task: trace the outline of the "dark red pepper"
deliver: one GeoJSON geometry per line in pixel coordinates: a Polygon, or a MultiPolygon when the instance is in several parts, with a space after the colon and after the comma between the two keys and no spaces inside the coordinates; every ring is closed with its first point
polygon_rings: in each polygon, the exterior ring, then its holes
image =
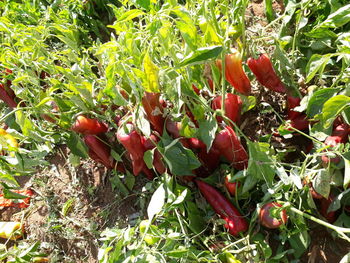
{"type": "Polygon", "coordinates": [[[215,138],[213,143],[213,147],[217,150],[232,164],[235,169],[242,170],[248,167],[248,161],[249,157],[246,151],[242,145],[234,131],[230,126],[227,126],[217,134],[215,138]]]}
{"type": "Polygon", "coordinates": [[[199,180],[195,180],[196,183],[201,193],[214,210],[220,217],[226,221],[225,228],[227,228],[232,235],[237,236],[239,233],[247,231],[248,227],[248,224],[246,220],[240,213],[226,197],[213,187],[208,184],[204,182],[199,180]]]}
{"type": "Polygon", "coordinates": [[[220,164],[220,152],[215,149],[212,147],[209,151],[208,153],[206,149],[207,148],[201,148],[198,154],[198,158],[202,165],[194,171],[195,173],[198,177],[202,177],[204,178],[210,176],[220,164]]]}
{"type": "Polygon", "coordinates": [[[146,113],[148,119],[151,124],[156,131],[161,135],[162,135],[164,126],[164,122],[165,120],[163,116],[163,108],[160,102],[160,93],[152,93],[146,92],[145,91],[144,96],[142,99],[142,104],[146,113]]]}
{"type": "Polygon", "coordinates": [[[309,122],[306,115],[305,114],[301,114],[301,115],[291,120],[290,125],[292,127],[296,129],[301,131],[306,130],[309,128],[309,122]]]}
{"type": "Polygon", "coordinates": [[[255,59],[251,58],[248,59],[247,63],[249,67],[256,77],[259,83],[269,89],[273,91],[285,94],[287,91],[284,85],[281,81],[277,75],[267,54],[261,54],[259,58],[255,59]]]}
{"type": "Polygon", "coordinates": [[[136,176],[143,172],[150,180],[154,178],[154,174],[153,171],[149,169],[143,159],[146,149],[144,145],[145,139],[134,129],[132,124],[126,124],[125,129],[122,126],[117,132],[117,137],[118,141],[122,144],[127,151],[130,157],[132,163],[133,173],[136,176]]]}
{"type": "Polygon", "coordinates": [[[0,99],[4,101],[8,106],[12,108],[16,108],[17,107],[17,103],[15,102],[15,98],[12,97],[6,90],[3,84],[1,82],[0,84],[0,99]]]}
{"type": "Polygon", "coordinates": [[[328,198],[329,199],[324,198],[320,200],[320,210],[319,210],[321,215],[330,223],[334,223],[336,220],[338,216],[338,215],[337,211],[335,211],[327,212],[329,207],[333,201],[335,197],[334,197],[332,193],[331,193],[328,198]]]}
{"type": "Polygon", "coordinates": [[[300,106],[301,98],[287,95],[287,108],[288,119],[292,120],[293,119],[297,118],[299,116],[303,113],[292,110],[296,107],[299,106],[300,106]]]}
{"type": "Polygon", "coordinates": [[[192,88],[194,92],[198,95],[200,94],[200,90],[193,84],[192,83],[192,88]]]}
{"type": "MultiPolygon", "coordinates": [[[[347,124],[341,124],[337,126],[336,126],[332,133],[332,135],[327,137],[324,143],[328,146],[333,147],[341,143],[344,143],[348,141],[348,137],[350,129],[350,126],[347,124]]],[[[334,163],[339,163],[340,161],[340,157],[331,158],[331,160],[328,156],[324,155],[320,158],[322,158],[322,162],[327,165],[330,161],[334,163]]]]}
{"type": "Polygon", "coordinates": [[[85,135],[84,137],[84,141],[87,146],[89,150],[88,153],[91,159],[95,160],[97,162],[101,163],[109,169],[113,169],[115,165],[115,162],[111,155],[111,148],[106,144],[99,138],[93,135],[85,135]]]}
{"type": "Polygon", "coordinates": [[[77,117],[77,118],[71,129],[72,130],[79,133],[90,135],[95,135],[107,132],[108,128],[107,124],[106,124],[95,119],[91,119],[86,117],[82,115],[81,115],[77,117]]]}
{"type": "MultiPolygon", "coordinates": [[[[241,115],[242,103],[242,101],[240,97],[234,94],[228,93],[227,93],[225,97],[225,116],[235,123],[239,123],[241,115]]],[[[213,100],[212,105],[212,109],[214,110],[223,108],[222,107],[222,96],[218,96],[213,100]]],[[[217,120],[219,123],[223,122],[223,118],[220,116],[216,116],[217,120]]],[[[232,126],[231,122],[230,125],[232,126]]]]}
{"type": "MultiPolygon", "coordinates": [[[[158,150],[156,149],[155,148],[153,159],[153,165],[156,170],[159,174],[163,174],[166,170],[165,166],[162,160],[162,156],[158,150]]],[[[159,138],[153,134],[152,135],[151,133],[150,138],[143,137],[144,142],[143,144],[145,148],[145,151],[154,149],[156,146],[156,144],[159,140],[159,138]]]]}

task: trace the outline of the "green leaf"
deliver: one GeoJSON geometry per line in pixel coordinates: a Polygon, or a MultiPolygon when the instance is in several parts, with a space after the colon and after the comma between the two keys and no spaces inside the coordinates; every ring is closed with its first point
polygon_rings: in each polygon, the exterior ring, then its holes
{"type": "Polygon", "coordinates": [[[153,167],[153,159],[154,149],[150,150],[149,150],[144,153],[144,157],[143,158],[148,168],[148,169],[152,169],[153,167]]]}
{"type": "Polygon", "coordinates": [[[269,150],[269,146],[267,143],[251,142],[249,140],[248,144],[249,156],[250,156],[249,161],[247,173],[251,176],[260,179],[265,180],[267,184],[271,187],[275,175],[274,164],[273,160],[269,156],[267,153],[269,150]]]}
{"type": "Polygon", "coordinates": [[[348,253],[341,259],[339,263],[349,263],[350,261],[350,252],[348,253]]]}
{"type": "Polygon", "coordinates": [[[264,1],[265,5],[265,13],[268,21],[270,22],[274,20],[275,16],[273,9],[272,2],[272,0],[266,0],[264,1]]]}
{"type": "Polygon", "coordinates": [[[307,231],[303,231],[301,232],[291,236],[288,240],[291,246],[294,250],[294,255],[297,259],[298,258],[306,251],[310,244],[311,239],[307,231]]]}
{"type": "Polygon", "coordinates": [[[85,144],[76,133],[72,132],[70,132],[66,142],[68,147],[74,155],[75,155],[79,156],[83,158],[87,158],[88,156],[87,148],[85,144]]]}
{"type": "Polygon", "coordinates": [[[345,6],[344,6],[328,16],[328,18],[319,25],[316,27],[321,27],[336,28],[340,27],[350,22],[350,4],[349,4],[345,6]]]}
{"type": "Polygon", "coordinates": [[[343,185],[344,189],[347,189],[350,183],[350,158],[348,158],[348,156],[344,154],[343,157],[345,165],[344,178],[343,185]]]}
{"type": "Polygon", "coordinates": [[[161,141],[164,146],[164,153],[163,151],[164,158],[172,174],[177,175],[192,175],[192,170],[196,169],[201,165],[192,151],[188,149],[183,147],[181,143],[177,140],[174,140],[166,134],[164,134],[161,141]]]}
{"type": "Polygon", "coordinates": [[[209,115],[207,120],[201,120],[197,123],[199,124],[198,135],[199,139],[205,143],[207,147],[207,152],[210,149],[215,138],[216,133],[218,126],[216,119],[211,115],[209,115]]]}
{"type": "Polygon", "coordinates": [[[63,206],[62,209],[62,214],[63,216],[67,216],[70,211],[71,211],[73,204],[74,206],[75,198],[70,198],[72,199],[67,200],[63,206]]]}
{"type": "Polygon", "coordinates": [[[264,259],[267,259],[271,257],[272,255],[272,250],[269,245],[265,238],[261,233],[258,233],[254,235],[252,239],[253,242],[258,244],[263,252],[264,254],[264,259]]]}
{"type": "Polygon", "coordinates": [[[207,62],[207,60],[211,59],[216,58],[220,55],[223,49],[222,46],[213,46],[209,47],[206,47],[197,49],[196,51],[192,52],[180,62],[180,67],[188,65],[198,64],[202,62],[207,62]]]}
{"type": "Polygon", "coordinates": [[[3,191],[4,194],[4,198],[9,199],[24,199],[28,197],[28,196],[23,195],[18,193],[13,192],[8,189],[4,188],[3,191]]]}
{"type": "Polygon", "coordinates": [[[319,73],[321,76],[323,72],[325,68],[325,67],[330,60],[331,56],[330,54],[322,55],[314,54],[310,59],[306,67],[306,73],[307,75],[306,79],[306,83],[310,82],[314,77],[317,73],[319,73]]]}
{"type": "Polygon", "coordinates": [[[330,191],[330,184],[331,180],[330,175],[327,170],[323,169],[319,169],[321,170],[318,170],[316,175],[314,179],[312,180],[312,184],[316,192],[318,193],[327,199],[329,195],[330,191]]]}
{"type": "Polygon", "coordinates": [[[189,222],[189,227],[194,233],[198,234],[202,232],[205,228],[206,226],[204,218],[201,214],[196,204],[192,202],[188,201],[185,205],[187,211],[187,215],[189,222]]]}
{"type": "Polygon", "coordinates": [[[165,202],[166,193],[165,191],[165,187],[163,183],[161,183],[159,187],[157,189],[152,196],[149,204],[147,209],[148,219],[151,221],[155,215],[161,211],[165,202]]]}
{"type": "Polygon", "coordinates": [[[197,29],[191,20],[189,24],[188,21],[176,21],[177,28],[179,29],[181,34],[183,38],[187,44],[192,50],[196,50],[197,46],[197,29]]]}
{"type": "Polygon", "coordinates": [[[138,9],[134,9],[130,10],[124,13],[123,14],[120,18],[119,16],[118,23],[121,22],[125,22],[133,19],[144,14],[144,12],[138,9]]]}
{"type": "Polygon", "coordinates": [[[147,92],[160,92],[159,85],[159,79],[158,74],[159,70],[157,66],[153,63],[148,53],[147,53],[144,58],[143,63],[146,80],[145,85],[145,87],[144,87],[147,92]]]}
{"type": "Polygon", "coordinates": [[[343,95],[338,95],[331,98],[325,102],[322,111],[322,119],[323,125],[326,129],[327,128],[331,126],[335,118],[346,108],[350,105],[350,97],[343,95]]]}
{"type": "Polygon", "coordinates": [[[338,211],[336,210],[340,209],[341,205],[341,201],[345,195],[349,193],[350,191],[350,189],[348,189],[338,195],[332,202],[330,205],[327,210],[327,213],[334,211],[338,211]]]}
{"type": "Polygon", "coordinates": [[[312,118],[316,115],[321,113],[322,111],[323,106],[326,101],[332,97],[338,92],[339,92],[339,89],[328,88],[324,88],[319,90],[318,90],[313,94],[308,103],[306,112],[309,117],[312,118]]]}

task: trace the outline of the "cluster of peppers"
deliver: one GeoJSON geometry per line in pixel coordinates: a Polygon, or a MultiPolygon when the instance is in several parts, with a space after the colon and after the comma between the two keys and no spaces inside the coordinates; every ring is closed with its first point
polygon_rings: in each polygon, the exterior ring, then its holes
{"type": "MultiPolygon", "coordinates": [[[[180,137],[181,123],[173,121],[165,116],[166,102],[160,98],[160,93],[145,92],[141,102],[146,116],[151,125],[152,133],[148,138],[142,135],[136,128],[133,123],[121,123],[120,118],[115,118],[119,128],[116,133],[117,141],[126,151],[121,162],[116,162],[111,153],[115,146],[109,140],[105,133],[110,130],[106,123],[83,115],[79,115],[70,129],[81,134],[87,147],[90,158],[110,169],[116,169],[123,174],[130,169],[136,177],[141,173],[145,174],[149,179],[153,179],[156,173],[162,174],[167,171],[161,154],[156,148],[160,137],[165,129],[174,139],[178,138],[184,147],[192,149],[197,156],[202,165],[193,172],[193,176],[187,177],[190,181],[194,180],[202,194],[217,213],[227,222],[225,226],[231,234],[236,235],[247,230],[248,224],[246,220],[224,195],[215,188],[196,178],[210,176],[219,165],[223,158],[237,170],[247,169],[249,157],[234,130],[234,124],[240,124],[242,104],[241,96],[231,93],[226,93],[224,102],[221,95],[217,95],[210,104],[213,110],[224,108],[225,119],[229,121],[223,125],[224,116],[216,116],[221,128],[217,133],[211,147],[208,152],[206,145],[197,138],[184,138],[180,137]],[[154,170],[148,168],[144,160],[144,153],[152,149],[154,170]]],[[[300,103],[301,99],[290,94],[277,75],[270,60],[266,54],[262,54],[257,59],[249,58],[246,63],[260,84],[270,90],[278,93],[287,94],[288,118],[292,127],[299,130],[307,130],[310,124],[305,114],[294,110],[300,103]]],[[[237,92],[243,95],[251,94],[251,82],[243,70],[241,56],[237,50],[225,56],[225,78],[237,92]]],[[[349,127],[343,124],[335,127],[332,135],[324,143],[332,147],[347,140],[349,127]]],[[[17,107],[15,94],[8,87],[12,84],[7,81],[6,85],[0,84],[0,98],[11,108],[17,107]]],[[[231,193],[238,184],[226,182],[226,185],[231,193]]],[[[198,124],[191,112],[186,110],[187,115],[198,128],[198,124]]],[[[192,85],[193,91],[200,96],[201,92],[196,86],[192,85]]],[[[222,61],[217,59],[216,66],[222,71],[222,61]]],[[[213,81],[209,79],[209,87],[213,89],[213,81]]],[[[122,95],[127,97],[128,95],[125,91],[122,95]]],[[[286,219],[279,222],[286,223],[286,219]]],[[[274,203],[273,207],[280,206],[274,203]]],[[[327,161],[325,156],[322,161],[327,161]]]]}

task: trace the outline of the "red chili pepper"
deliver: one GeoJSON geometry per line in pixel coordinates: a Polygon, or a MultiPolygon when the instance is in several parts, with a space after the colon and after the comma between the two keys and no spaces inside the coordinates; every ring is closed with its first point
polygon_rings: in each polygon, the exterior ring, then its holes
{"type": "MultiPolygon", "coordinates": [[[[153,159],[153,165],[156,170],[159,174],[163,174],[166,170],[166,169],[162,160],[162,156],[158,150],[156,149],[155,148],[153,159]]],[[[151,134],[149,139],[148,139],[145,137],[143,137],[143,144],[145,148],[145,151],[154,149],[156,146],[156,144],[159,140],[159,138],[153,134],[151,134]]]]}
{"type": "Polygon", "coordinates": [[[17,104],[12,96],[9,95],[4,86],[1,82],[0,84],[0,99],[4,101],[8,106],[12,108],[16,108],[17,106],[17,104]]]}
{"type": "MultiPolygon", "coordinates": [[[[179,122],[175,122],[169,119],[167,119],[166,122],[166,128],[168,133],[175,139],[180,138],[181,123],[179,122]]],[[[181,138],[180,141],[184,147],[189,148],[190,148],[190,146],[187,138],[181,138]]]]}
{"type": "Polygon", "coordinates": [[[271,209],[275,209],[283,207],[282,206],[282,205],[276,202],[269,202],[262,207],[259,212],[259,220],[261,224],[267,228],[271,229],[275,229],[281,227],[279,226],[284,225],[287,223],[288,219],[287,213],[285,209],[282,209],[279,214],[277,218],[273,217],[271,214],[271,209]]]}
{"type": "Polygon", "coordinates": [[[228,176],[226,176],[225,179],[225,186],[228,191],[231,194],[229,195],[235,196],[236,193],[238,188],[242,185],[241,184],[240,182],[230,182],[228,176]]]}
{"type": "MultiPolygon", "coordinates": [[[[234,87],[234,89],[244,95],[249,95],[251,91],[251,86],[249,78],[247,76],[244,71],[242,67],[242,62],[240,53],[236,50],[231,54],[227,54],[225,57],[225,77],[228,82],[234,87]]],[[[216,64],[221,71],[222,69],[222,61],[217,59],[216,64]]]]}
{"type": "Polygon", "coordinates": [[[84,137],[84,141],[87,146],[88,146],[89,150],[89,157],[97,162],[101,163],[109,169],[110,169],[114,168],[115,164],[115,162],[111,155],[111,148],[106,144],[99,138],[93,135],[85,135],[84,137]]]}
{"type": "Polygon", "coordinates": [[[211,91],[212,93],[214,88],[214,83],[212,79],[210,78],[207,79],[209,87],[211,91]]]}
{"type": "Polygon", "coordinates": [[[136,176],[143,171],[149,179],[153,179],[154,175],[153,171],[147,168],[143,158],[144,154],[146,150],[144,146],[144,140],[141,135],[136,132],[133,128],[132,124],[126,124],[127,134],[123,128],[117,131],[117,138],[127,151],[129,155],[132,162],[133,174],[136,176]]]}
{"type": "Polygon", "coordinates": [[[82,115],[81,115],[77,117],[77,118],[71,129],[72,130],[76,132],[88,135],[95,135],[107,132],[108,128],[107,124],[106,124],[95,119],[91,119],[86,117],[82,115]]]}
{"type": "Polygon", "coordinates": [[[232,164],[235,169],[242,170],[248,167],[248,155],[246,151],[242,145],[234,131],[230,126],[227,126],[217,134],[215,138],[213,143],[213,147],[217,150],[232,164]]]}
{"type": "Polygon", "coordinates": [[[301,115],[291,120],[290,125],[292,127],[301,131],[306,130],[309,128],[309,122],[306,115],[305,114],[301,114],[301,115]]]}
{"type": "Polygon", "coordinates": [[[288,113],[288,119],[292,120],[301,115],[303,113],[292,110],[296,107],[299,106],[300,106],[301,98],[297,97],[295,97],[287,95],[287,104],[288,110],[287,115],[288,113]]]}
{"type": "Polygon", "coordinates": [[[202,165],[194,171],[197,176],[200,177],[204,178],[210,176],[215,170],[219,165],[220,161],[220,152],[213,148],[213,146],[207,153],[206,147],[202,148],[201,148],[198,154],[198,158],[202,165]]]}
{"type": "Polygon", "coordinates": [[[162,136],[164,125],[163,108],[160,103],[160,93],[153,93],[145,92],[143,97],[142,100],[142,104],[146,113],[148,119],[151,124],[156,131],[162,136]]]}
{"type": "Polygon", "coordinates": [[[198,95],[200,94],[200,90],[193,84],[192,83],[192,88],[194,92],[198,95]]]}
{"type": "MultiPolygon", "coordinates": [[[[242,103],[242,101],[240,97],[234,94],[228,93],[227,92],[225,99],[225,116],[227,117],[235,123],[239,123],[241,115],[242,103]]],[[[221,109],[222,105],[222,96],[218,96],[213,100],[212,105],[212,110],[221,109]]],[[[217,120],[219,123],[223,122],[223,118],[220,116],[216,116],[217,120]]]]}
{"type": "Polygon", "coordinates": [[[23,208],[27,208],[30,204],[30,200],[31,198],[34,194],[32,190],[28,189],[23,189],[25,190],[11,190],[12,192],[26,196],[29,196],[23,199],[9,199],[5,198],[3,194],[0,194],[0,207],[10,207],[23,208]]]}
{"type": "Polygon", "coordinates": [[[337,211],[335,211],[327,212],[329,207],[333,201],[335,197],[334,197],[332,193],[331,193],[328,198],[329,199],[324,198],[320,200],[320,210],[319,210],[321,215],[330,223],[334,223],[336,220],[338,216],[338,215],[337,211]]]}
{"type": "MultiPolygon", "coordinates": [[[[324,143],[328,146],[333,147],[341,143],[344,143],[348,141],[348,137],[350,129],[350,126],[347,124],[341,124],[337,126],[336,126],[332,133],[332,135],[327,137],[324,143]]],[[[340,162],[340,157],[338,156],[334,158],[329,158],[328,156],[324,155],[321,157],[323,164],[328,164],[329,162],[338,163],[340,162]]]]}
{"type": "Polygon", "coordinates": [[[246,220],[227,198],[217,190],[215,188],[204,182],[199,180],[195,180],[196,183],[200,191],[204,197],[214,210],[220,217],[226,221],[225,228],[227,228],[232,235],[237,236],[239,233],[244,232],[248,229],[248,224],[246,220]]]}
{"type": "Polygon", "coordinates": [[[206,145],[200,140],[197,138],[189,138],[188,141],[189,145],[191,149],[206,149],[206,145]]]}
{"type": "Polygon", "coordinates": [[[286,88],[277,75],[267,54],[261,54],[259,58],[257,59],[249,58],[247,62],[247,63],[249,67],[256,77],[259,83],[269,89],[276,92],[283,93],[283,94],[287,92],[286,88]]]}

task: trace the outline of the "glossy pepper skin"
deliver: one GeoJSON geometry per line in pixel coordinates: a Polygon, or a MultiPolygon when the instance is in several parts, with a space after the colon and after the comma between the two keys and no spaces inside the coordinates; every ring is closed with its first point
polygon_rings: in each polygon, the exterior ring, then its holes
{"type": "Polygon", "coordinates": [[[109,169],[110,169],[114,168],[115,162],[110,153],[111,151],[110,147],[107,145],[100,139],[93,135],[86,135],[84,137],[84,141],[87,146],[88,146],[89,152],[88,150],[89,157],[97,162],[101,163],[109,169]]]}
{"type": "Polygon", "coordinates": [[[144,161],[143,157],[146,150],[143,137],[134,129],[132,124],[126,124],[126,132],[122,126],[117,132],[117,137],[118,141],[122,144],[127,151],[130,157],[132,163],[133,173],[136,176],[143,172],[149,179],[153,179],[154,175],[153,171],[147,168],[147,166],[144,161]]]}
{"type": "MultiPolygon", "coordinates": [[[[232,54],[227,54],[225,57],[225,77],[228,82],[233,86],[235,90],[242,94],[248,96],[251,92],[251,84],[249,79],[245,73],[242,66],[242,62],[240,53],[236,50],[234,50],[232,54]]],[[[221,70],[222,70],[222,61],[217,59],[216,63],[217,67],[221,70]]]]}
{"type": "Polygon", "coordinates": [[[271,213],[271,209],[280,208],[282,207],[282,205],[276,202],[271,202],[266,204],[260,209],[259,214],[259,220],[261,224],[265,227],[270,229],[274,229],[278,228],[282,225],[287,223],[288,219],[287,213],[285,209],[281,210],[278,216],[278,218],[272,217],[271,213]]]}
{"type": "MultiPolygon", "coordinates": [[[[348,137],[350,129],[350,126],[347,124],[340,124],[333,129],[332,135],[327,137],[324,143],[328,146],[333,147],[341,143],[344,143],[348,141],[348,137]]],[[[340,162],[340,157],[330,158],[328,156],[324,155],[321,157],[324,164],[328,164],[329,162],[338,163],[340,162]]]]}
{"type": "Polygon", "coordinates": [[[106,124],[95,119],[88,118],[82,115],[81,115],[77,117],[77,118],[71,129],[72,130],[79,133],[89,135],[95,135],[107,132],[108,128],[107,124],[106,124]]]}
{"type": "Polygon", "coordinates": [[[227,228],[232,235],[237,236],[239,233],[247,231],[248,227],[248,223],[244,217],[240,213],[232,204],[226,197],[213,187],[206,183],[200,180],[195,180],[196,183],[201,193],[214,210],[220,217],[226,221],[225,228],[227,228]]]}
{"type": "Polygon", "coordinates": [[[299,116],[303,113],[292,110],[296,107],[299,106],[300,106],[301,98],[287,95],[287,109],[288,119],[292,120],[293,119],[297,118],[299,116]]]}
{"type": "Polygon", "coordinates": [[[281,81],[277,75],[267,54],[261,54],[258,59],[249,58],[247,62],[248,66],[254,74],[256,77],[259,83],[265,87],[273,91],[285,94],[287,91],[284,85],[281,81]]]}
{"type": "Polygon", "coordinates": [[[249,157],[246,151],[242,145],[234,131],[230,126],[227,126],[217,134],[213,142],[213,146],[212,147],[216,149],[232,164],[234,168],[238,170],[242,170],[248,167],[248,161],[249,157]]]}
{"type": "Polygon", "coordinates": [[[163,116],[163,108],[160,103],[160,93],[153,93],[145,92],[143,97],[142,100],[142,104],[146,113],[148,119],[155,131],[156,131],[161,135],[162,135],[164,126],[164,122],[165,120],[163,116]]]}
{"type": "MultiPolygon", "coordinates": [[[[241,115],[242,103],[242,101],[240,97],[234,94],[228,93],[227,93],[225,97],[225,116],[229,118],[231,121],[235,123],[239,123],[241,115]]],[[[214,110],[221,109],[222,107],[222,96],[218,96],[213,100],[212,105],[212,109],[214,110]]],[[[216,116],[217,120],[219,123],[223,122],[223,118],[220,116],[216,116]]],[[[230,124],[232,127],[231,123],[230,124]]]]}

